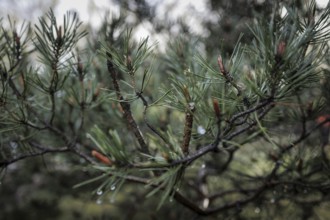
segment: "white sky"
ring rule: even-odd
[[[39,17],[40,15],[36,9],[41,7],[48,8],[54,2],[58,2],[56,9],[57,14],[61,16],[68,10],[75,10],[79,12],[80,16],[83,21],[91,21],[97,26],[105,11],[109,10],[115,13],[119,13],[119,8],[112,1],[114,0],[43,0],[33,1],[13,0],[0,0],[0,11],[3,16],[7,14],[14,14],[19,17],[30,20],[30,19]],[[207,11],[208,7],[205,0],[145,0],[152,5],[158,5],[157,12],[159,17],[165,16],[167,11],[165,7],[171,6],[171,18],[177,19],[176,18],[184,15],[190,17],[197,17],[196,14],[192,14],[186,13],[188,8],[194,8],[197,14],[199,15]],[[328,4],[329,0],[316,0],[319,7],[324,7]],[[206,15],[210,20],[210,13]]]
[[[164,1],[160,0],[148,0],[146,1],[152,5],[158,5],[156,11],[157,16],[160,20],[170,18],[176,21],[180,16],[188,25],[193,23],[196,27],[196,31],[202,28],[197,26],[201,24],[198,21],[198,19],[208,19],[212,19],[209,14],[204,14],[208,9],[208,7],[205,0],[168,0]],[[66,0],[58,0],[59,3],[55,11],[60,15],[69,10],[75,10],[79,12],[80,17],[82,21],[87,21],[92,22],[93,26],[97,27],[101,23],[102,17],[106,11],[110,11],[111,13],[118,14],[119,12],[119,7],[112,2],[112,0],[74,0],[70,1]],[[193,14],[186,13],[189,8],[194,8],[195,13]],[[169,17],[167,14],[169,7],[171,12]],[[145,23],[147,29],[149,28],[147,23]]]
[[[160,19],[166,19],[170,18],[174,20],[181,18],[186,24],[190,25],[192,31],[202,35],[206,33],[201,25],[200,20],[206,20],[216,21],[219,16],[204,12],[210,11],[205,0],[145,0],[152,5],[158,5],[156,11],[157,17]],[[105,12],[109,11],[113,14],[119,14],[119,7],[110,0],[58,0],[58,4],[55,11],[59,17],[60,16],[69,10],[75,10],[79,12],[80,19],[83,21],[89,22],[97,28],[101,23],[101,21],[104,17]],[[139,39],[149,36],[152,41],[162,42],[166,36],[151,34],[152,26],[147,20],[135,29],[135,36]],[[329,0],[316,0],[317,6],[324,8],[328,4]],[[188,10],[193,8],[194,13],[187,13]],[[169,17],[168,13],[169,8],[171,12]]]
[[[329,2],[329,0],[316,0],[316,4],[317,3],[319,7],[324,8],[326,7]]]
[[[108,10],[118,13],[120,9],[110,0],[58,0],[58,5],[56,10],[59,14],[63,14],[66,10],[74,10],[78,11],[83,21],[95,21],[95,24],[99,23],[98,19],[102,19],[102,13]],[[197,13],[201,14],[208,10],[208,7],[205,0],[146,0],[149,4],[154,5],[158,5],[156,13],[161,18],[165,18],[167,10],[167,8],[171,8],[171,18],[175,19],[182,16],[186,13],[188,8],[194,8]],[[328,4],[329,0],[316,0],[318,6],[324,8]],[[190,17],[196,17],[196,14],[194,14]]]
[[[201,25],[200,20],[204,20],[215,21],[219,18],[218,15],[208,13],[210,7],[205,0],[145,0],[152,5],[158,5],[156,11],[158,19],[166,19],[170,18],[175,21],[179,18],[184,21],[188,25],[190,25],[191,31],[195,32],[199,34],[205,35],[205,31]],[[117,5],[111,0],[56,0],[58,3],[55,10],[56,15],[60,18],[62,18],[66,11],[73,10],[79,12],[80,19],[84,22],[90,22],[95,28],[98,28],[107,11],[118,16],[120,10],[118,5]],[[21,0],[0,0],[0,14],[13,14],[19,17],[30,20],[41,16],[41,11],[37,9],[41,7],[48,8],[54,0],[23,1]],[[138,38],[147,37],[152,32],[152,26],[147,20],[143,24],[136,28],[135,34]],[[329,0],[316,0],[319,7],[324,7],[328,4]],[[161,41],[162,36],[154,36],[156,41]],[[186,13],[190,9],[194,9],[192,13]],[[171,31],[175,31],[174,27]],[[59,24],[61,20],[63,20],[59,19]]]
[[[205,13],[209,7],[205,0],[145,0],[152,5],[157,5],[156,13],[159,20],[168,19],[175,21],[180,18],[187,24],[191,26],[191,31],[195,32],[202,35],[206,31],[204,31],[200,21],[201,19],[216,20],[217,16],[211,16],[210,13]],[[72,1],[64,0],[59,0],[55,12],[58,16],[62,16],[62,14],[69,10],[75,10],[79,12],[80,19],[91,23],[96,28],[100,25],[105,13],[108,11],[113,14],[118,15],[120,8],[110,0],[70,0]],[[134,34],[137,39],[141,39],[149,36],[151,43],[158,42],[159,49],[163,49],[164,44],[161,42],[166,42],[168,37],[163,34],[158,34],[152,33],[153,27],[149,21],[145,21],[134,29]],[[186,12],[190,9],[194,9],[194,14],[188,13]],[[175,32],[175,27],[171,30]],[[170,16],[168,13],[170,10]]]

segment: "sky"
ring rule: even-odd
[[[55,9],[55,13],[59,16],[62,17],[65,12],[69,10],[74,10],[79,12],[80,19],[85,22],[91,22],[96,28],[100,24],[103,17],[106,12],[109,11],[114,14],[119,14],[119,6],[114,3],[114,0],[37,0],[33,1],[13,0],[0,0],[0,15],[9,14],[14,14],[19,17],[29,20],[32,18],[35,19],[40,16],[42,12],[37,8],[49,8],[57,2]],[[152,5],[158,5],[156,12],[159,19],[170,17],[175,20],[180,17],[188,24],[194,24],[196,31],[201,30],[200,23],[198,20],[203,19],[216,20],[218,17],[209,13],[204,13],[209,11],[209,6],[205,0],[145,0]],[[316,0],[319,7],[324,7],[328,4],[329,0]],[[186,13],[190,8],[194,8],[194,13]],[[170,8],[171,12],[169,17],[167,14]],[[266,0],[258,0],[262,2]]]
[[[206,20],[212,20],[217,21],[218,15],[213,15],[205,12],[209,11],[210,7],[207,3],[207,1],[201,0],[145,0],[151,5],[157,5],[156,12],[158,20],[169,19],[175,21],[179,18],[191,27],[191,31],[202,36],[207,32],[204,30],[200,21],[201,19]],[[73,9],[79,12],[80,19],[91,23],[97,29],[101,23],[101,21],[104,17],[104,14],[108,11],[115,15],[118,15],[120,10],[118,5],[111,3],[114,0],[93,0],[95,1],[87,0],[72,1],[64,0],[58,0],[58,4],[55,11],[59,16],[65,11]],[[157,43],[158,49],[163,50],[165,49],[165,44],[170,36],[166,36],[160,33],[153,33],[153,26],[149,21],[145,21],[134,29],[134,36],[138,39],[149,37],[151,43]],[[194,14],[187,13],[188,10],[193,8]],[[171,12],[169,17],[168,12],[169,8]],[[175,27],[170,30],[175,32]]]
[[[188,25],[193,23],[195,31],[199,31],[202,29],[197,25],[200,25],[199,19],[218,19],[215,17],[210,17],[210,14],[206,14],[205,12],[208,11],[209,7],[205,1],[201,0],[168,0],[164,1],[160,0],[146,0],[149,4],[154,5],[158,5],[156,11],[157,16],[160,20],[163,19],[167,19],[167,13],[168,9],[171,9],[171,19],[176,20],[180,17],[184,19]],[[95,1],[87,0],[72,1],[64,0],[60,0],[56,10],[59,14],[72,9],[79,11],[80,17],[83,21],[89,21],[97,28],[100,23],[100,20],[102,20],[104,14],[108,9],[112,13],[119,14],[119,7],[111,2],[113,0],[93,0]],[[186,13],[189,8],[194,8],[195,13],[193,14]],[[151,25],[145,24],[143,25],[147,27],[144,31],[148,32],[147,28],[151,28]]]
[[[42,11],[37,9],[42,8],[46,9],[57,3],[55,9],[55,13],[60,19],[67,10],[74,10],[79,12],[80,19],[84,22],[88,22],[96,28],[100,26],[101,22],[104,17],[106,12],[110,11],[114,15],[118,15],[120,10],[118,5],[113,2],[115,0],[37,0],[33,1],[13,0],[0,0],[0,15],[9,14],[13,14],[24,19],[30,20],[31,18],[35,20],[41,15]],[[207,30],[203,30],[200,20],[207,20],[216,22],[219,17],[218,15],[210,13],[209,6],[205,0],[145,0],[152,5],[157,5],[156,11],[158,19],[165,19],[172,18],[175,22],[179,17],[188,25],[190,25],[191,31],[201,35],[207,34]],[[141,25],[135,28],[135,36],[139,39],[151,35],[152,25],[147,20]],[[319,7],[324,7],[328,4],[329,0],[316,0]],[[153,35],[155,41],[161,41],[163,36],[157,35]],[[187,13],[188,10],[193,8],[194,13]],[[170,15],[167,14],[170,8]],[[262,2],[266,0],[258,0]],[[172,31],[176,31],[174,27]]]
[[[205,13],[210,11],[210,7],[205,0],[145,0],[152,5],[158,5],[156,11],[157,17],[160,19],[168,19],[168,17],[175,20],[180,17],[186,24],[190,25],[192,31],[202,36],[207,32],[201,25],[200,20],[208,20],[216,22],[219,16],[211,13]],[[110,3],[112,0],[63,0],[58,0],[58,4],[56,8],[56,12],[59,16],[65,11],[74,9],[79,12],[81,20],[89,22],[97,28],[101,23],[101,21],[106,11],[109,10],[114,14],[119,14],[119,8],[115,3]],[[145,22],[135,29],[135,34],[138,38],[142,38],[151,35],[152,26],[149,22]],[[316,0],[317,6],[324,8],[328,4],[329,0]],[[154,34],[155,41],[162,41],[162,36],[155,36]],[[194,8],[194,13],[186,13],[190,8]],[[170,9],[171,9],[170,17],[165,13]]]
[[[325,8],[329,1],[330,0],[316,0],[316,1],[319,6],[320,7]]]
[[[36,9],[41,7],[46,8],[57,2],[56,10],[60,16],[68,10],[74,10],[79,11],[80,16],[83,21],[92,21],[97,25],[102,18],[102,14],[107,10],[113,11],[115,13],[119,13],[119,7],[112,3],[110,3],[114,0],[39,0],[35,1],[29,0],[30,1],[16,0],[0,0],[0,14],[14,14],[25,19],[35,18],[41,15]],[[160,17],[165,15],[167,6],[171,6],[171,17],[176,18],[184,15],[188,11],[186,10],[192,7],[195,8],[197,13],[199,14],[203,13],[208,10],[208,6],[205,0],[145,0],[149,3],[153,5],[159,5],[157,9],[157,13]],[[319,7],[325,7],[330,0],[316,0]],[[196,18],[196,14],[189,15]],[[264,0],[258,0],[261,1],[266,1]]]
[[[94,0],[95,1],[87,0],[58,0],[57,11],[61,13],[73,9],[79,11],[82,20],[87,21],[93,21],[94,24],[98,24],[102,18],[102,13],[109,9],[115,13],[119,13],[119,8],[113,4],[109,4],[109,1],[111,2],[111,0]],[[199,15],[206,12],[209,9],[206,1],[200,0],[146,0],[149,4],[154,5],[159,5],[156,11],[159,18],[165,17],[168,6],[171,10],[171,18],[175,19],[179,17],[184,16],[189,8],[193,7]],[[328,4],[329,0],[316,0],[318,7],[324,7]],[[193,18],[190,22],[196,24],[196,14],[188,16]],[[210,19],[216,19],[212,15]],[[208,13],[208,18],[210,15]]]

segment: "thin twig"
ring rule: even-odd
[[[0,161],[0,167],[4,166],[8,166],[8,165],[19,161],[27,158],[39,156],[50,153],[58,153],[67,152],[71,150],[66,146],[57,148],[41,148],[39,145],[38,148],[41,151],[33,152],[32,152],[28,154],[24,154],[9,160]]]
[[[273,98],[268,98],[254,107],[253,107],[242,112],[236,114],[229,120],[229,124],[225,130],[224,129],[224,134],[226,134],[231,130],[233,126],[235,121],[240,118],[244,116],[246,116],[254,112],[267,106],[272,104],[273,102]]]
[[[145,123],[151,131],[152,131],[159,137],[164,141],[164,143],[170,147],[170,149],[174,149],[170,142],[152,125],[149,122],[147,118],[147,110],[149,107],[147,100],[146,100],[142,94],[142,92],[137,93],[137,95],[140,99],[141,99],[144,106],[143,117],[144,115],[144,121]]]

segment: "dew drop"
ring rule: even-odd
[[[11,148],[16,149],[18,146],[17,142],[12,141],[9,143],[10,147],[13,147]]]
[[[96,195],[102,195],[103,193],[104,192],[100,189],[98,189],[96,193],[98,194]]]
[[[111,191],[112,189],[112,191],[116,189],[116,186],[114,185],[112,185],[110,189]]]
[[[110,203],[114,203],[115,201],[115,200],[112,196],[110,199]]]
[[[261,210],[260,209],[259,207],[256,207],[254,211],[255,211],[255,213],[259,214]]]
[[[104,202],[100,199],[97,199],[96,202],[96,204],[100,205]]]
[[[270,200],[270,203],[273,203],[271,204],[275,203],[275,199],[273,198]]]
[[[206,132],[205,128],[203,126],[199,125],[197,128],[197,132],[202,135],[204,135]]]

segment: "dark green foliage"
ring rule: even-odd
[[[61,203],[57,205],[57,194],[35,188],[36,195],[27,194],[27,203],[47,209],[54,206],[54,217],[57,209],[63,210],[62,218],[89,218],[96,213],[79,211],[84,199],[91,198],[103,204],[102,209],[94,204],[87,205],[107,217],[142,218],[182,218],[200,216],[215,218],[251,219],[284,218],[275,210],[282,209],[294,219],[305,218],[322,213],[325,209],[317,210],[318,206],[326,207],[329,203],[329,99],[329,31],[326,27],[330,20],[330,7],[318,12],[314,0],[303,6],[296,6],[283,3],[269,3],[269,15],[265,13],[259,20],[249,24],[249,34],[239,36],[236,46],[214,55],[214,50],[203,51],[203,45],[209,45],[190,37],[186,33],[168,44],[166,52],[160,53],[147,37],[139,41],[133,40],[134,29],[126,27],[122,17],[106,20],[99,32],[99,39],[90,39],[75,13],[66,13],[61,26],[51,10],[32,28],[24,23],[19,32],[13,21],[8,29],[2,28],[0,34],[1,57],[0,70],[0,154],[1,178],[5,184],[16,183],[16,179],[11,179],[14,172],[31,180],[31,173],[37,174],[49,166],[56,171],[64,170],[70,180],[57,183],[75,185],[71,195],[61,199]],[[280,17],[280,8],[285,5],[288,11],[286,16]],[[15,163],[23,170],[28,162],[27,173],[15,169]],[[5,186],[9,191],[14,192],[13,187]],[[53,181],[42,182],[46,187]],[[147,3],[141,0],[140,8]]]

